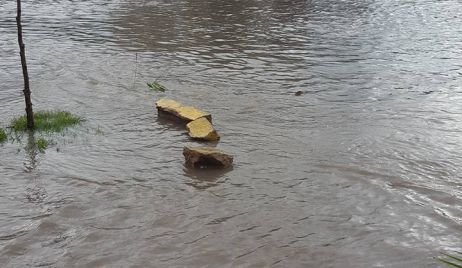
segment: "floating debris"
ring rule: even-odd
[[[191,106],[184,106],[180,103],[176,101],[169,99],[164,98],[156,102],[156,106],[159,113],[167,113],[175,116],[185,121],[189,122],[203,117],[212,122],[212,117],[210,113],[203,111]]]
[[[153,81],[155,82],[147,83],[147,86],[152,90],[163,92],[165,92],[167,88],[158,82],[157,81]]]
[[[233,156],[228,154],[221,150],[215,148],[207,147],[184,147],[183,154],[185,158],[186,165],[191,167],[198,168],[214,167],[221,168],[228,168],[232,166],[233,162]]]
[[[214,128],[212,124],[206,118],[202,117],[193,121],[192,121],[186,125],[186,127],[189,132],[189,136],[195,139],[205,140],[210,141],[217,141],[221,138],[217,132]]]

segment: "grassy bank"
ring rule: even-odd
[[[83,119],[68,112],[64,111],[39,111],[34,113],[35,126],[34,130],[38,131],[51,132],[60,132],[70,126],[81,123]],[[10,126],[13,131],[18,132],[23,132],[27,131],[27,120],[25,115],[19,117],[12,120]]]

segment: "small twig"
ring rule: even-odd
[[[137,73],[138,57],[138,53],[135,53],[135,64],[134,73],[134,77],[132,87],[132,89],[134,89],[136,80]]]

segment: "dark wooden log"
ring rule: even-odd
[[[22,69],[24,80],[24,89],[23,91],[25,99],[27,123],[27,128],[31,130],[34,128],[34,120],[32,104],[31,99],[31,93],[30,89],[28,72],[27,67],[25,51],[25,46],[23,42],[22,32],[21,15],[22,12],[21,7],[21,1],[17,0],[17,15],[16,19],[18,32],[18,41],[20,49],[20,55],[21,59]]]

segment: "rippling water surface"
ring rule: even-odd
[[[27,137],[0,145],[0,262],[3,267],[389,267],[440,267],[432,258],[441,250],[462,250],[462,5],[461,1],[315,0],[310,1],[248,0],[139,0],[35,1],[24,1],[24,29],[35,109],[65,109],[85,117],[85,123],[63,134],[50,137],[56,143],[43,154],[27,149]],[[183,167],[182,146],[197,144],[188,139],[183,128],[157,117],[153,102],[164,95],[212,112],[222,139],[217,146],[235,154],[234,170],[221,173],[194,172]],[[15,1],[0,1],[0,123],[4,128],[10,119],[23,112],[22,81],[15,30]],[[158,79],[170,89],[164,94],[149,91],[144,83]],[[294,96],[295,91],[304,91],[303,96]]]

